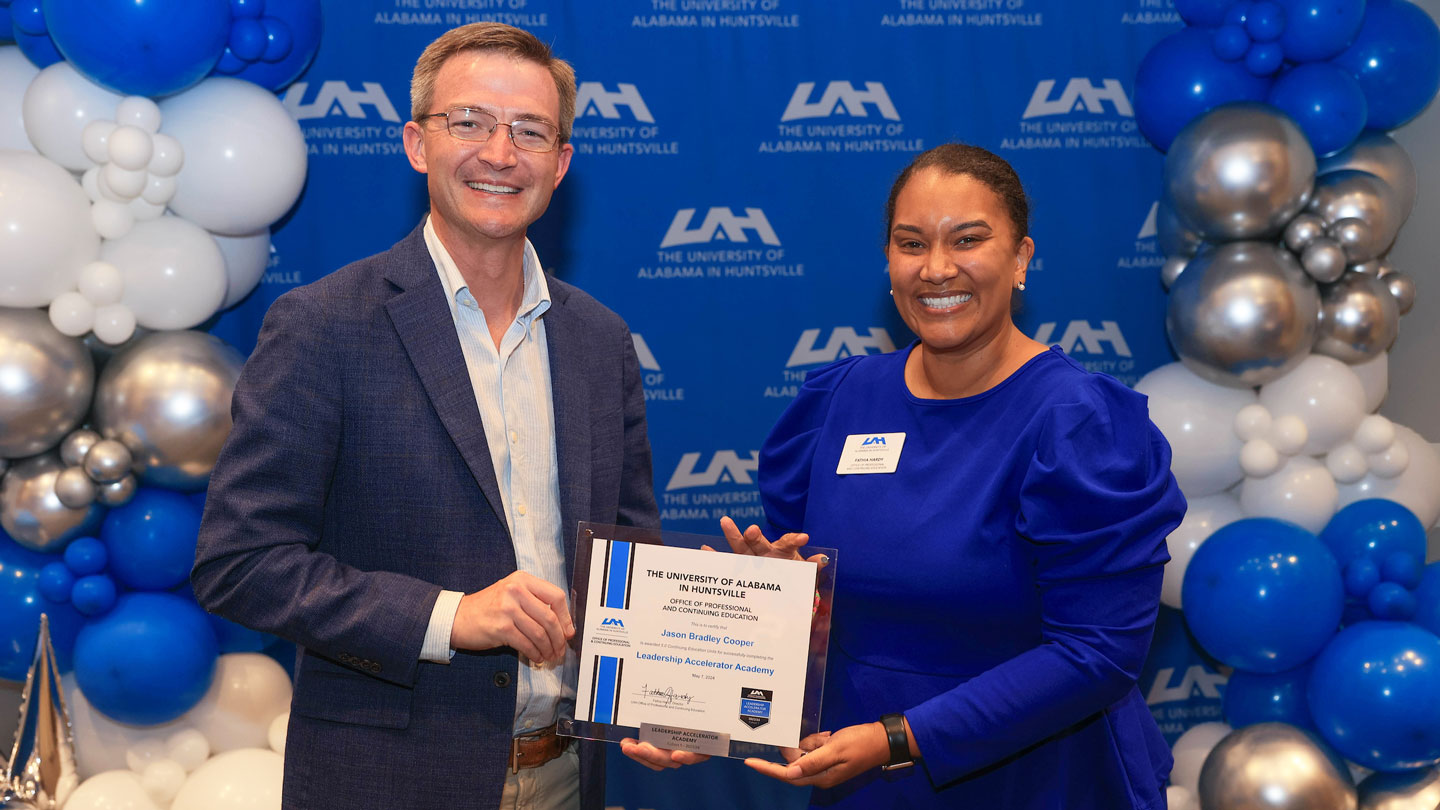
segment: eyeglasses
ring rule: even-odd
[[[509,123],[501,122],[489,112],[467,107],[456,107],[447,111],[421,116],[420,120],[435,118],[445,119],[449,134],[458,139],[475,142],[487,142],[498,126],[508,126],[511,140],[516,149],[542,153],[554,150],[558,146],[559,133],[553,125],[543,121],[530,119],[517,120]]]

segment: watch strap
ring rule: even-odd
[[[881,769],[887,771],[905,768],[914,765],[914,760],[909,751],[909,744],[905,724],[904,715],[900,713],[889,713],[881,716],[880,721],[886,733],[890,754],[889,761]]]

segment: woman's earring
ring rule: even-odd
[[[1023,292],[1026,288],[1023,280],[1016,285],[1016,289]]]

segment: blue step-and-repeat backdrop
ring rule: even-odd
[[[297,208],[275,227],[270,267],[255,294],[222,316],[213,331],[248,353],[266,309],[279,294],[392,244],[416,225],[425,210],[425,183],[406,163],[401,143],[411,69],[423,47],[447,28],[473,21],[501,21],[532,30],[576,66],[580,87],[573,168],[531,236],[547,269],[593,294],[629,321],[643,368],[658,498],[667,529],[714,534],[721,514],[746,522],[761,516],[755,483],[756,449],[809,370],[850,354],[888,351],[912,339],[890,305],[883,250],[883,203],[895,174],[919,151],[954,139],[995,150],[1014,164],[1031,194],[1036,255],[1018,318],[1025,332],[1126,383],[1173,359],[1165,338],[1155,218],[1162,158],[1138,133],[1131,102],[1136,65],[1151,45],[1183,24],[1165,0],[325,0],[323,41],[312,68],[282,95],[309,144],[309,180]],[[802,806],[805,792],[753,777],[736,763],[718,763],[656,776],[620,760],[611,765],[610,805],[624,808]],[[1170,740],[1193,723],[1218,718],[1221,675],[1192,648],[1177,614],[1166,612],[1142,687]]]

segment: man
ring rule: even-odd
[[[478,24],[451,30],[429,46],[416,65],[404,142],[412,167],[426,175],[431,208],[427,221],[394,247],[281,297],[272,307],[234,395],[234,427],[212,478],[192,582],[203,605],[218,614],[302,646],[286,749],[285,807],[305,810],[386,804],[411,808],[601,807],[602,747],[555,736],[553,724],[573,707],[573,625],[567,600],[579,520],[658,527],[638,363],[625,323],[583,292],[545,276],[525,229],[543,213],[569,166],[576,90],[572,69],[532,35],[504,25]]]

